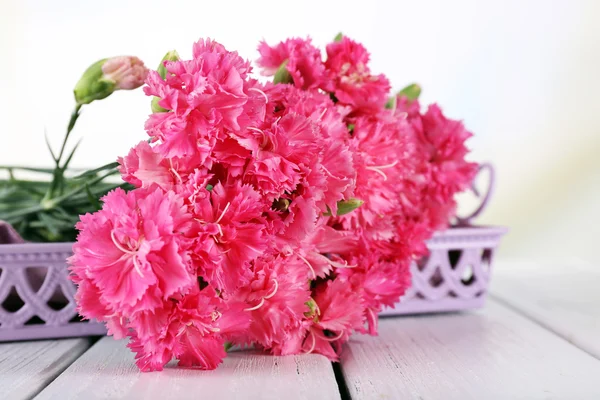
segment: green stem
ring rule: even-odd
[[[49,199],[44,198],[40,204],[35,206],[20,210],[12,213],[7,213],[1,217],[6,220],[17,218],[42,211],[46,211],[54,208],[70,197],[75,195],[85,190],[87,185],[83,184],[83,185],[71,191],[60,196],[55,198]],[[88,185],[93,185],[101,181],[112,174],[108,173],[85,183]]]
[[[80,114],[79,112],[82,106],[81,104],[77,104],[74,110],[71,115],[71,116],[65,137],[64,137],[60,152],[57,158],[57,163],[56,161],[57,168],[59,165],[65,150],[66,144],[70,135],[70,134],[73,129]]]
[[[94,179],[71,191],[62,195],[51,200],[52,204],[52,208],[58,205],[62,202],[70,197],[75,195],[85,190],[86,189],[86,185],[91,186],[103,180],[113,173],[108,173]]]
[[[54,170],[52,182],[44,199],[46,201],[53,199],[56,193],[62,194],[64,187],[63,180],[64,182],[64,169],[60,166],[67,142],[71,132],[73,129],[80,114],[79,112],[82,106],[81,104],[77,104],[71,115],[71,116],[63,142],[58,156],[55,161],[56,161],[56,165]]]

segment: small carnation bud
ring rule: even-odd
[[[273,83],[277,84],[280,83],[285,84],[289,83],[293,83],[293,79],[290,73],[287,68],[287,63],[288,65],[289,60],[285,60],[280,66],[274,76]]]
[[[161,61],[157,69],[157,71],[163,80],[166,80],[167,70],[165,64],[166,61],[176,61],[180,60],[179,54],[174,50],[170,50],[172,51],[167,52]],[[161,99],[158,97],[154,96],[151,101],[151,109],[153,113],[169,112],[169,111],[158,104]]]
[[[78,105],[88,104],[95,100],[103,99],[109,96],[116,90],[131,90],[141,86],[144,82],[148,71],[140,59],[133,56],[120,56],[107,59],[103,59],[91,65],[84,73],[75,86],[74,91],[75,99]]]
[[[421,87],[417,84],[412,84],[407,86],[401,90],[394,96],[388,99],[387,104],[386,102],[385,108],[390,109],[395,109],[397,103],[398,97],[405,97],[409,103],[415,100],[417,100],[421,93]]]
[[[113,81],[116,86],[116,90],[131,90],[142,86],[148,73],[148,70],[140,59],[134,56],[120,56],[108,59],[102,66],[103,78],[106,80]]]
[[[336,216],[341,216],[349,213],[353,211],[362,205],[365,202],[362,200],[351,198],[352,199],[339,201],[336,203],[337,209]],[[332,210],[327,206],[327,211],[322,215],[327,216],[332,216],[333,214]]]
[[[161,61],[157,69],[157,71],[163,80],[166,78],[167,70],[165,64],[166,61],[179,61],[180,59],[179,55],[176,50],[172,50],[168,52],[167,52]]]
[[[158,113],[167,112],[170,111],[162,107],[158,104],[161,99],[158,97],[154,96],[151,101],[151,109],[152,113]]]
[[[417,100],[421,93],[421,88],[419,84],[414,83],[412,84],[407,86],[397,93],[397,96],[401,97],[405,97],[410,101],[412,101]]]
[[[336,215],[339,216],[347,214],[353,211],[359,207],[365,202],[362,200],[352,198],[348,200],[337,201],[337,211]]]

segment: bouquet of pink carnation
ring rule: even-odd
[[[259,64],[265,75],[274,75],[274,82],[264,84],[252,77],[250,63],[209,38],[194,44],[192,60],[180,60],[176,53],[170,53],[157,72],[149,72],[144,93],[154,97],[152,114],[145,125],[151,140],[138,143],[119,163],[123,179],[136,187],[128,192],[118,188],[104,197],[102,211],[82,216],[77,226],[80,231],[70,262],[81,314],[105,322],[111,335],[120,338],[128,336],[141,371],[159,370],[174,357],[181,365],[215,369],[231,345],[253,345],[276,354],[320,353],[336,361],[343,345],[354,331],[376,335],[378,313],[386,306],[393,306],[410,285],[409,264],[426,253],[425,241],[435,231],[446,227],[455,210],[454,194],[469,187],[478,166],[465,161],[465,140],[471,136],[460,122],[447,119],[436,104],[423,113],[417,100],[420,88],[413,84],[389,100],[390,85],[386,77],[370,72],[368,51],[360,44],[341,35],[328,45],[326,61],[308,39],[289,39],[273,47],[261,42]]]

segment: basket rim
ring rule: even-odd
[[[428,243],[434,243],[438,240],[452,238],[460,238],[488,236],[500,237],[509,232],[509,228],[504,226],[484,225],[469,225],[467,226],[454,226],[442,231],[436,231],[431,238],[426,241]],[[55,242],[51,243],[39,242],[30,242],[28,243],[6,244],[0,244],[0,254],[36,253],[59,252],[72,252],[74,242]]]
[[[37,242],[33,242],[29,243],[22,243],[4,244],[0,244],[0,254],[13,253],[11,254],[28,253],[66,252],[72,252],[74,242],[55,242],[51,243]]]

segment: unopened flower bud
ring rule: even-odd
[[[167,70],[165,64],[166,61],[179,61],[180,59],[179,54],[174,50],[167,52],[166,54],[161,61],[157,69],[157,71],[163,80],[166,78]]]
[[[421,92],[421,88],[418,84],[414,83],[407,86],[401,90],[394,96],[388,99],[387,104],[386,102],[385,108],[390,109],[395,109],[399,97],[405,97],[409,103],[415,100],[420,96]]]
[[[103,79],[113,81],[116,86],[116,90],[131,90],[142,86],[148,73],[148,70],[140,59],[134,56],[121,56],[108,59],[102,66]]]
[[[336,203],[337,207],[337,211],[335,215],[339,216],[347,214],[353,211],[362,205],[364,201],[358,199],[352,198],[348,200],[341,200]],[[327,212],[323,213],[323,216],[332,216],[333,214],[331,209],[327,206]]]
[[[285,60],[280,66],[276,72],[274,76],[273,83],[277,84],[280,83],[285,84],[289,83],[293,83],[293,79],[287,68],[287,65],[289,60]]]
[[[166,61],[176,61],[180,60],[179,54],[174,50],[173,50],[166,53],[166,54],[161,61],[157,69],[157,71],[163,80],[165,79],[167,74],[167,70],[165,64]],[[154,96],[151,101],[151,109],[153,113],[168,112],[168,110],[162,107],[158,104],[161,99],[158,97]]]
[[[167,112],[170,111],[164,108],[159,105],[159,101],[162,100],[158,97],[154,96],[153,97],[151,101],[151,109],[152,113],[158,113]]]
[[[401,97],[405,97],[410,101],[412,101],[417,100],[421,93],[421,88],[419,84],[414,83],[412,84],[407,86],[400,91],[398,92],[397,96]]]
[[[358,199],[352,198],[348,200],[337,201],[337,211],[336,215],[339,216],[347,214],[353,211],[359,207],[363,204],[364,204],[364,201]]]
[[[74,91],[75,99],[78,105],[88,104],[95,100],[103,99],[109,96],[116,90],[131,90],[140,86],[144,83],[148,70],[139,58],[132,56],[120,56],[107,59],[103,59],[91,65],[84,73],[75,86]]]

